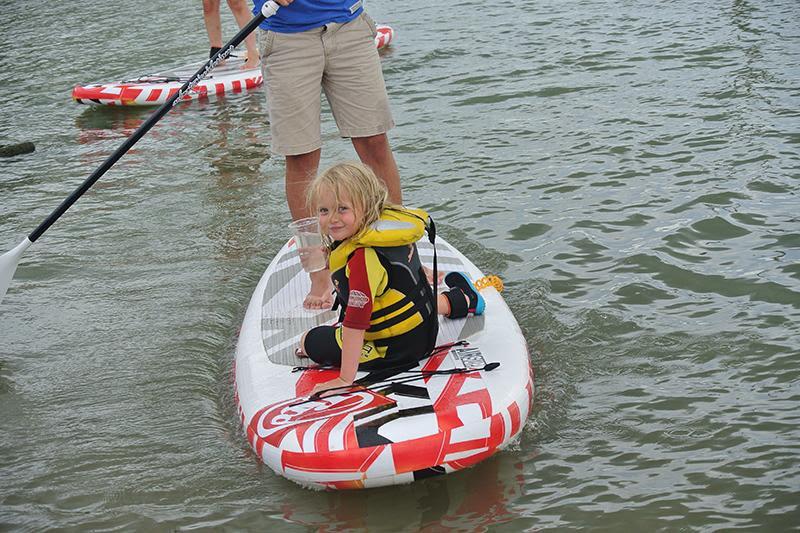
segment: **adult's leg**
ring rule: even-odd
[[[390,202],[397,204],[402,204],[402,193],[400,183],[399,171],[391,149],[387,135],[384,133],[366,137],[355,137],[351,139],[354,147],[361,161],[372,169],[378,177],[382,179],[387,186]]]
[[[251,20],[253,15],[248,8],[248,3],[244,0],[227,0],[228,5],[236,20],[241,29]],[[247,69],[257,68],[259,61],[259,54],[257,49],[255,31],[245,39],[245,43],[247,52],[247,59],[242,68]]]
[[[288,205],[293,221],[311,216],[306,199],[307,186],[317,174],[322,150],[318,149],[305,154],[285,156],[286,167],[285,172],[285,184]]]
[[[323,87],[342,136],[350,138],[361,161],[372,168],[386,184],[391,202],[402,203],[399,173],[386,133],[394,124],[391,114],[380,59],[374,43],[375,27],[372,19],[363,12],[359,17],[348,23],[331,27],[323,39],[326,50],[326,66]]]
[[[286,167],[285,182],[287,201],[292,219],[296,220],[313,215],[309,210],[306,199],[307,186],[316,175],[320,160],[321,150],[318,149],[309,153],[297,155],[290,155],[285,157]],[[308,309],[323,309],[330,308],[333,303],[332,286],[329,269],[310,273],[311,289],[303,303],[304,307]]]
[[[222,39],[221,20],[219,10],[220,4],[220,0],[203,0],[203,12],[204,20],[209,40],[210,46],[216,48],[221,48],[222,44]]]
[[[306,201],[306,187],[315,176],[319,165],[321,144],[320,131],[320,92],[324,63],[324,55],[320,38],[324,27],[294,34],[262,33],[261,46],[262,69],[268,101],[273,152],[284,155],[286,164],[285,183],[288,207],[293,221],[310,215]],[[311,289],[304,302],[304,307],[314,309],[329,307],[333,304],[332,287],[329,271],[323,270],[310,275]]]

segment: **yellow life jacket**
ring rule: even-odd
[[[344,266],[352,253],[358,248],[373,247],[371,248],[405,246],[416,243],[424,234],[429,215],[424,211],[420,209],[390,207],[383,210],[379,219],[356,235],[338,244],[332,251],[329,258],[331,272],[338,270]]]
[[[378,220],[358,234],[340,243],[335,243],[329,257],[329,263],[331,274],[337,294],[337,303],[342,306],[342,318],[349,298],[349,273],[347,269],[347,261],[358,248],[370,248],[374,250],[380,264],[387,273],[387,277],[374,294],[369,328],[365,332],[365,341],[371,341],[378,347],[389,345],[391,339],[419,327],[426,327],[432,336],[428,350],[433,348],[438,326],[434,296],[425,276],[415,243],[424,235],[430,217],[424,210],[392,207],[384,209]]]

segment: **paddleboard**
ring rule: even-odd
[[[499,292],[492,286],[480,290],[486,302],[484,314],[456,320],[441,317],[436,352],[413,368],[370,384],[370,374],[360,371],[356,379],[367,378],[365,387],[318,399],[308,398],[314,385],[335,378],[339,370],[314,368],[314,364],[295,355],[301,334],[315,325],[336,323],[338,311],[306,311],[301,304],[310,287],[309,276],[301,268],[295,239],[290,239],[273,259],[257,285],[243,320],[235,356],[235,394],[243,429],[256,456],[278,474],[307,487],[330,489],[357,489],[405,483],[466,468],[493,455],[520,434],[529,413],[533,396],[533,376],[527,344],[515,319]],[[439,272],[462,271],[475,281],[485,275],[459,251],[437,235],[436,246]],[[417,243],[423,263],[432,266],[433,246],[426,240]]]
[[[175,68],[108,83],[99,82],[73,87],[72,97],[75,102],[82,104],[118,106],[145,106],[162,104],[179,91],[180,87],[206,63],[202,61]],[[233,94],[258,88],[264,82],[260,68],[243,70],[244,56],[235,53],[223,63],[214,68],[210,75],[198,83],[192,91],[181,98],[186,101],[201,99],[215,98],[225,94]],[[378,50],[388,46],[394,37],[394,30],[386,25],[378,25],[375,43]]]

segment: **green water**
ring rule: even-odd
[[[407,202],[430,210],[446,238],[483,269],[505,279],[506,297],[528,340],[538,388],[535,405],[522,436],[510,449],[467,471],[406,486],[354,493],[311,493],[273,474],[252,456],[238,422],[232,388],[233,346],[248,300],[267,263],[288,236],[282,159],[270,156],[266,108],[261,92],[176,107],[26,253],[0,310],[0,530],[155,530],[210,529],[284,531],[510,531],[552,529],[695,531],[787,531],[800,525],[800,63],[800,5],[795,0],[702,2],[523,1],[446,3],[371,1],[367,7],[375,19],[396,29],[396,41],[382,59],[397,126],[391,133]],[[17,244],[147,118],[147,110],[86,108],[70,102],[71,86],[201,59],[207,52],[199,2],[106,3],[89,0],[73,4],[4,2],[0,26],[7,44],[2,60],[0,142],[34,141],[37,152],[0,160],[0,252]],[[355,156],[326,115],[323,165]],[[234,20],[222,6],[227,35],[233,34]]]

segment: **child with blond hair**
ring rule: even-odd
[[[423,236],[430,217],[424,211],[390,204],[386,187],[367,166],[353,161],[333,165],[309,184],[308,195],[309,204],[318,219],[320,231],[328,251],[329,265],[337,302],[342,308],[340,324],[316,326],[302,336],[298,355],[308,357],[317,363],[339,367],[341,371],[336,379],[317,385],[313,392],[348,386],[354,382],[357,370],[375,370],[413,364],[430,354],[434,347],[438,326],[437,313],[452,318],[464,318],[468,313],[482,314],[485,304],[476,287],[464,273],[452,272],[444,277],[449,290],[434,297],[421,263],[415,243]]]

